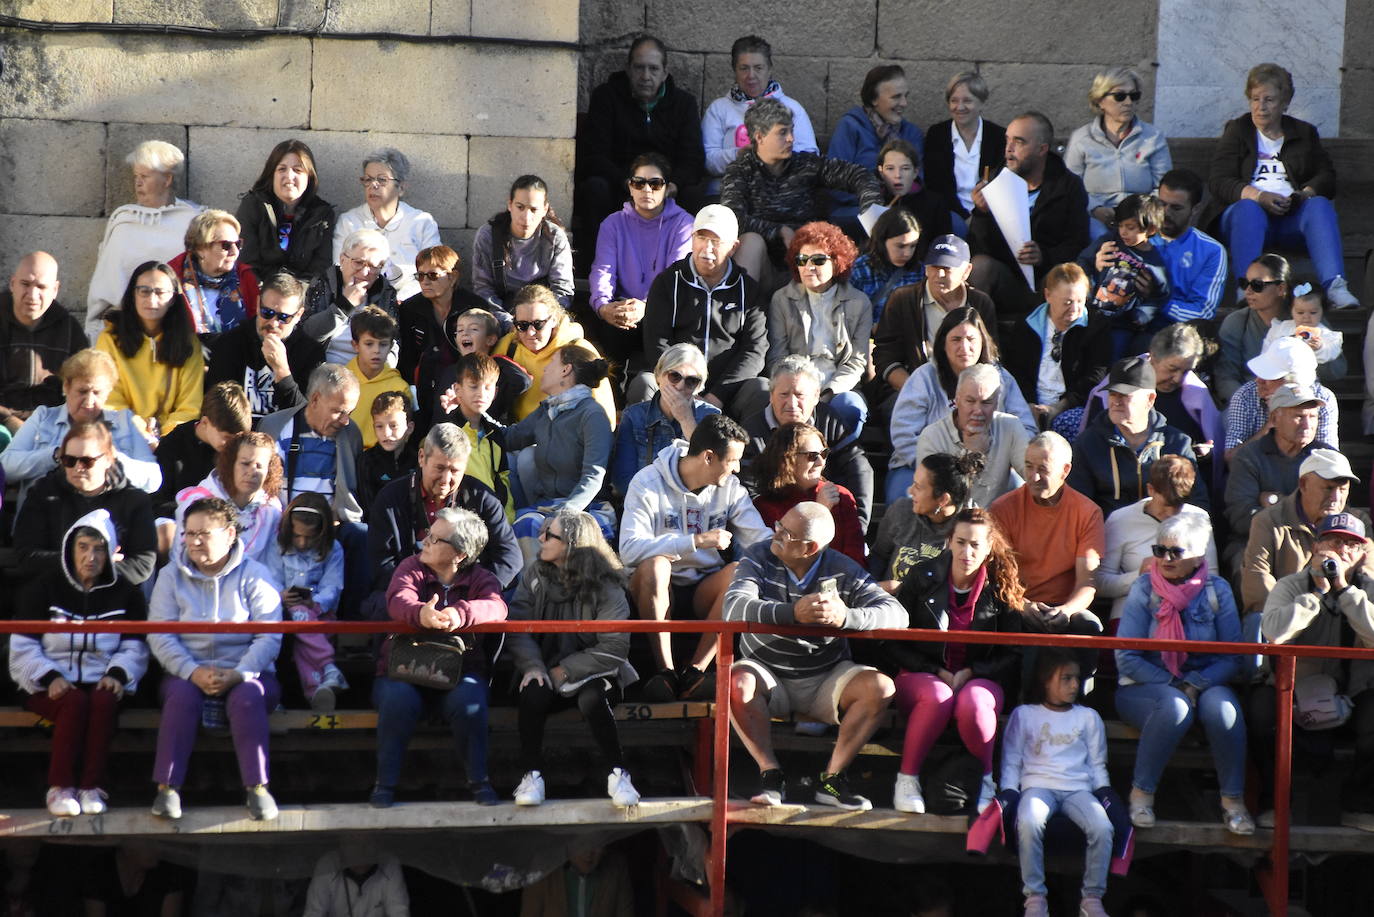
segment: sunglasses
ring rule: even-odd
[[[451,272],[445,271],[418,271],[413,275],[417,281],[425,281],[436,282],[447,276]]]
[[[1176,561],[1181,560],[1185,555],[1184,548],[1177,546],[1167,546],[1158,544],[1154,544],[1151,548],[1153,556],[1160,559],[1166,558]]]
[[[672,385],[677,386],[681,385],[685,383],[690,391],[695,391],[702,385],[703,379],[699,376],[685,375],[675,370],[670,370],[665,373],[668,380]]]
[[[206,247],[217,247],[226,253],[237,252],[241,250],[243,246],[243,242],[240,238],[239,240],[215,240],[208,243]]]
[[[532,330],[537,333],[541,332],[552,319],[546,318],[544,319],[520,321],[515,321],[513,324],[517,331],[521,333],[526,333]]]
[[[1142,93],[1139,89],[1132,91],[1115,91],[1107,93],[1105,97],[1109,96],[1119,103],[1123,102],[1129,99],[1134,102],[1138,102],[1142,97]]]
[[[1238,278],[1238,286],[1241,291],[1249,290],[1256,293],[1260,293],[1264,291],[1266,287],[1282,283],[1282,280],[1264,280],[1256,279]]]
[[[1051,337],[1051,360],[1057,363],[1060,362],[1062,357],[1064,331],[1055,331]]]
[[[79,467],[84,470],[90,470],[102,456],[79,456],[67,454],[63,454],[60,458],[61,463],[64,467],[69,469]]]
[[[628,183],[630,187],[636,190],[641,190],[648,188],[656,191],[664,188],[669,183],[663,178],[659,177],[649,178],[636,176],[629,179]]]
[[[822,266],[832,260],[830,255],[822,253],[817,253],[809,255],[804,255],[800,254],[796,256],[795,261],[796,266],[801,267],[806,266],[808,263],[815,266]]]
[[[259,305],[258,310],[258,314],[267,320],[283,325],[289,324],[300,312],[286,313],[275,310]]]
[[[803,457],[811,464],[823,463],[827,460],[831,450],[827,448],[818,451],[812,450],[797,451],[792,453],[792,456]]]
[[[540,532],[539,537],[541,540],[556,539],[554,540],[564,541],[563,535],[554,533],[550,530],[546,529]]]

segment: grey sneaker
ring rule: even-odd
[[[332,714],[336,708],[337,701],[334,689],[327,683],[322,683],[310,698],[310,705],[313,712],[319,714]]]
[[[160,786],[151,808],[151,814],[155,816],[175,820],[182,818],[182,805],[178,790],[173,786]]]
[[[1326,286],[1326,297],[1332,308],[1339,310],[1359,308],[1360,304],[1358,300],[1350,290],[1346,279],[1342,276],[1337,276]]]
[[[278,817],[279,813],[277,804],[265,785],[258,785],[246,788],[245,797],[245,803],[251,819],[262,821],[273,821]]]

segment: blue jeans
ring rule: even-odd
[[[886,474],[884,491],[885,495],[885,503],[889,506],[903,497],[907,496],[907,492],[912,483],[914,476],[914,466],[909,466],[888,467]]]
[[[1246,730],[1242,707],[1234,691],[1227,685],[1217,685],[1202,691],[1195,706],[1185,693],[1167,684],[1134,684],[1117,687],[1116,705],[1121,718],[1141,730],[1132,785],[1145,793],[1154,793],[1162,773],[1177,744],[1193,723],[1195,715],[1200,715],[1218,772],[1221,794],[1228,797],[1241,797],[1244,791],[1246,742]]]
[[[1272,215],[1255,201],[1243,200],[1230,205],[1223,213],[1221,219],[1222,234],[1228,245],[1231,267],[1235,277],[1244,277],[1249,265],[1264,251],[1272,247],[1305,248],[1313,262],[1320,281],[1324,287],[1335,278],[1344,274],[1343,248],[1337,216],[1329,199],[1318,196],[1300,202],[1285,216]]]
[[[1018,805],[1016,827],[1024,896],[1046,895],[1043,839],[1046,824],[1055,812],[1061,811],[1083,831],[1087,841],[1082,896],[1100,898],[1104,895],[1111,861],[1114,831],[1103,807],[1091,792],[1085,790],[1065,791],[1040,788],[1023,790]]]
[[[470,675],[462,678],[458,686],[447,692],[421,687],[379,676],[374,683],[373,700],[379,714],[376,730],[377,752],[377,784],[395,788],[398,782],[407,747],[415,728],[426,709],[441,704],[441,711],[453,734],[459,759],[465,763],[469,783],[475,784],[487,781],[488,715],[486,683]]]
[[[848,391],[833,394],[829,402],[831,408],[850,432],[850,436],[836,443],[827,444],[832,449],[840,448],[858,439],[861,434],[868,415],[868,407],[864,398],[856,391]]]
[[[344,574],[344,584],[337,616],[343,620],[362,620],[361,604],[371,590],[373,573],[367,548],[367,525],[360,523],[345,522],[339,525],[336,530],[338,540],[344,552],[345,567]]]

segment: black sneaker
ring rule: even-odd
[[[668,703],[678,699],[678,678],[676,672],[666,668],[661,670],[646,681],[641,691],[641,699],[648,703]]]
[[[785,780],[782,769],[773,768],[760,772],[760,784],[758,792],[749,799],[752,804],[762,806],[782,806],[785,796]]]
[[[712,674],[688,664],[677,670],[678,700],[696,700],[707,699],[714,696],[715,680]]]
[[[850,790],[846,775],[841,772],[834,774],[820,774],[817,780],[814,797],[816,802],[850,811],[866,811],[872,808],[870,800]]]

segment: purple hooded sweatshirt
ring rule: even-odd
[[[621,210],[607,217],[601,224],[597,239],[595,258],[590,274],[591,306],[598,311],[607,303],[622,298],[645,299],[654,277],[690,252],[694,218],[670,198],[657,218],[649,220],[637,215],[632,202],[626,202]]]

